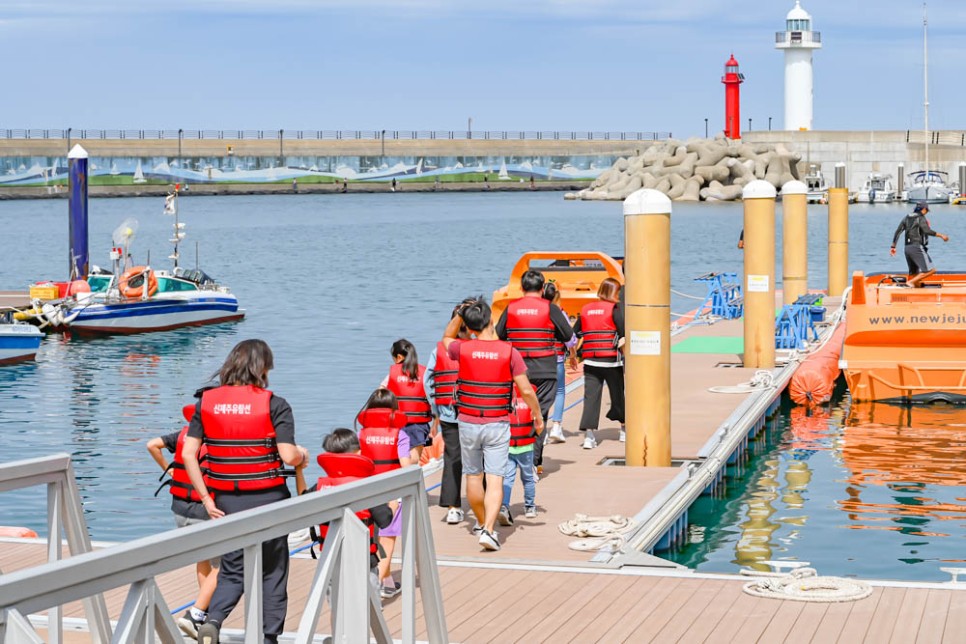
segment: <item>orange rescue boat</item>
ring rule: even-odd
[[[597,291],[600,284],[605,278],[611,277],[623,284],[624,280],[621,258],[614,258],[604,253],[586,251],[536,251],[525,253],[514,266],[507,285],[494,291],[492,301],[493,319],[497,320],[509,303],[523,296],[520,281],[523,274],[530,269],[541,272],[547,281],[554,280],[561,295],[560,308],[569,315],[576,318],[584,305],[597,299]]]
[[[903,275],[877,274],[865,275],[859,270],[853,274],[852,287],[846,314],[846,332],[841,363],[853,400],[911,403],[943,402],[966,403],[966,273],[939,273],[932,271],[909,278]]]

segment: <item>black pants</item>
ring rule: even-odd
[[[461,508],[461,489],[462,469],[461,452],[458,425],[440,421],[440,428],[444,442],[443,466],[439,506],[445,508],[452,507]]]
[[[282,633],[287,610],[287,582],[289,566],[287,535],[262,543],[263,622],[264,636],[277,636]],[[222,555],[217,586],[209,607],[208,620],[222,624],[240,600],[244,589],[244,563],[243,550],[239,549]],[[216,506],[228,515],[289,498],[290,493],[286,485],[264,490],[232,493],[218,490],[215,495]]]
[[[584,398],[580,429],[597,429],[599,424],[603,387],[606,382],[611,402],[611,407],[607,414],[608,419],[623,423],[625,418],[624,407],[624,377],[623,368],[619,366],[611,367],[601,367],[584,364]]]
[[[553,378],[539,379],[534,378],[530,380],[535,389],[544,423],[546,433],[546,423],[548,416],[556,395],[557,381],[555,374]],[[534,445],[534,464],[538,466],[542,465],[543,459],[544,434],[541,434],[537,439]]]
[[[910,276],[926,272],[931,269],[932,263],[927,251],[921,244],[907,244],[904,249],[908,270]]]

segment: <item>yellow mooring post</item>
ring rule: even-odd
[[[650,189],[641,189],[633,193],[624,201],[625,247],[624,273],[625,277],[625,415],[626,433],[625,454],[627,466],[648,466],[667,467],[671,465],[670,403],[670,218],[672,207],[670,199],[661,192]]]
[[[775,212],[776,190],[770,183],[762,180],[754,180],[743,188],[744,222],[744,339],[743,366],[747,368],[772,369],[775,365]]]
[[[783,270],[782,275],[783,303],[786,305],[794,303],[798,298],[808,293],[807,242],[808,229],[807,222],[807,188],[804,183],[792,180],[782,186],[783,242]]]
[[[848,191],[845,178],[845,163],[838,163],[835,167],[835,187],[829,189],[828,210],[828,292],[829,296],[841,296],[848,285]]]

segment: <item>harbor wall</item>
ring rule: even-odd
[[[834,164],[841,162],[846,164],[847,186],[851,192],[860,189],[869,173],[875,171],[892,175],[893,179],[897,177],[899,163],[904,164],[906,177],[912,172],[925,169],[925,140],[929,139],[929,168],[949,173],[949,182],[958,181],[958,164],[966,161],[966,131],[950,130],[930,132],[928,136],[922,131],[904,131],[754,131],[743,133],[743,140],[750,143],[784,144],[800,153],[802,158],[800,169],[803,177],[811,163],[818,165],[829,182],[834,176]]]

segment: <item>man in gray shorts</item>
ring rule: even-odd
[[[510,413],[514,383],[533,413],[535,430],[539,433],[544,429],[538,400],[529,382],[522,356],[507,342],[499,340],[492,325],[490,307],[482,297],[464,303],[446,328],[442,342],[450,358],[459,362],[456,406],[467,499],[477,521],[473,530],[483,548],[492,551],[500,550],[500,545],[495,527],[503,496],[503,476],[507,466],[510,436]],[[458,334],[463,323],[474,339],[458,340]],[[483,484],[485,473],[486,489]]]

